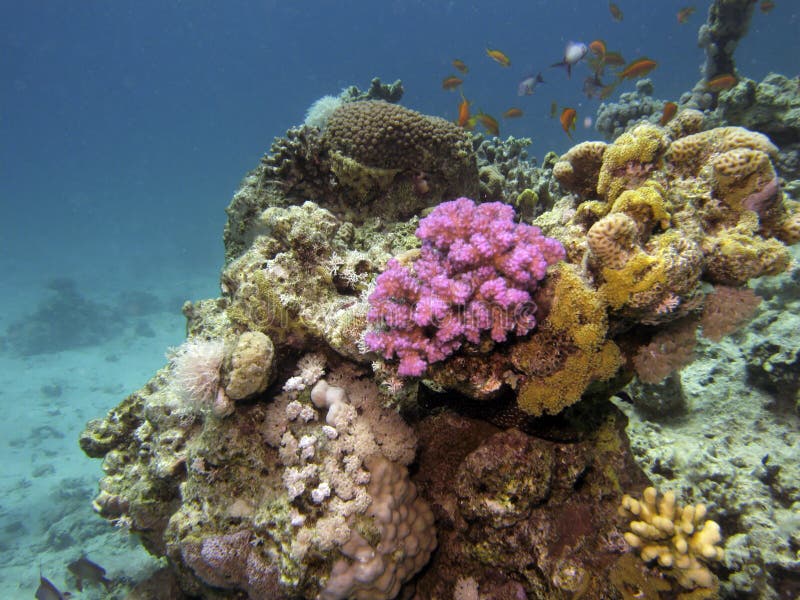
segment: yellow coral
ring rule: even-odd
[[[631,518],[630,529],[624,536],[629,545],[638,551],[645,562],[657,561],[662,568],[668,569],[682,587],[688,589],[715,587],[716,579],[707,566],[710,561],[721,561],[725,553],[720,545],[722,538],[719,525],[714,521],[705,519],[707,512],[704,504],[678,506],[673,492],[668,491],[659,499],[655,488],[649,487],[644,490],[641,501],[627,495],[623,496],[619,510],[623,516]]]
[[[712,185],[716,196],[728,206],[736,210],[742,210],[750,207],[743,206],[743,201],[775,179],[776,175],[769,157],[765,152],[749,148],[736,148],[714,156],[710,160],[710,165],[712,172]],[[776,191],[773,203],[780,201],[780,196]]]
[[[607,319],[605,307],[596,291],[590,288],[578,272],[575,266],[561,262],[550,276],[557,279],[551,310],[546,321],[550,327],[568,337],[581,350],[590,352],[599,347],[604,340],[607,328]]]
[[[331,159],[331,169],[336,178],[339,185],[351,190],[354,196],[361,200],[368,199],[372,193],[388,190],[400,170],[366,166],[353,159],[333,150],[330,155]]]
[[[611,213],[623,212],[632,217],[638,225],[639,232],[648,234],[656,224],[663,229],[669,228],[671,217],[672,205],[665,197],[665,190],[660,184],[654,181],[649,181],[639,188],[622,192],[612,205]]]
[[[656,167],[660,155],[667,146],[667,138],[663,129],[651,124],[642,124],[623,134],[605,150],[598,179],[597,190],[600,195],[605,197],[608,202],[613,202],[628,185],[630,180],[641,176],[641,170]]]
[[[602,274],[605,282],[600,288],[599,292],[608,304],[615,309],[620,309],[627,303],[634,294],[652,291],[657,287],[663,288],[667,280],[666,264],[663,258],[649,255],[639,249],[620,269],[602,268]]]
[[[548,414],[554,415],[578,401],[590,383],[611,379],[623,362],[619,349],[613,341],[607,341],[599,350],[590,352],[579,350],[569,356],[560,370],[547,377],[534,377],[525,382],[518,393],[517,402],[520,409],[533,416]]]
[[[678,113],[674,119],[667,124],[666,128],[672,138],[675,139],[700,132],[703,128],[705,117],[701,111],[692,109],[684,109]]]

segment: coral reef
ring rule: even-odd
[[[657,396],[648,406],[649,418],[692,415],[700,387],[674,372],[698,349],[714,349],[696,331],[727,345],[756,302],[746,286],[756,277],[778,274],[791,266],[788,245],[800,240],[800,216],[775,171],[776,148],[766,137],[739,127],[709,129],[700,112],[683,110],[665,128],[648,121],[629,128],[612,143],[585,142],[536,169],[526,155],[524,140],[479,140],[452,124],[381,100],[344,98],[283,138],[244,181],[229,205],[220,298],[185,303],[187,340],[153,379],[81,434],[82,450],[105,461],[95,511],[137,534],[151,554],[165,557],[184,595],[211,600],[280,598],[363,599],[474,597],[633,598],[646,591],[678,597],[686,583],[712,586],[689,594],[714,594],[713,569],[723,590],[745,590],[747,573],[775,564],[790,572],[787,537],[755,521],[758,504],[731,499],[725,485],[738,469],[725,455],[729,423],[709,432],[692,432],[695,444],[717,444],[680,462],[673,447],[652,428],[632,446],[659,486],[708,503],[708,512],[725,530],[733,551],[717,555],[710,525],[703,540],[658,540],[667,525],[654,520],[626,542],[617,510],[624,491],[635,496],[650,485],[629,454],[624,411],[637,420],[637,403],[616,408],[607,400],[638,374],[639,393],[680,392],[680,402]],[[775,347],[753,343],[750,376],[757,387],[795,386],[796,358]],[[777,471],[760,456],[760,489],[787,500],[797,496],[792,469]],[[759,568],[750,532],[763,533],[783,545]],[[671,546],[672,572],[665,572],[667,552],[629,553],[629,544]],[[777,525],[787,524],[791,501],[769,505]],[[700,564],[712,546],[723,567]],[[692,465],[692,486],[680,480],[682,464]],[[773,334],[777,317],[755,322]],[[724,476],[697,476],[703,466]],[[786,398],[777,400],[775,410],[787,411]]]
[[[664,102],[653,97],[654,88],[651,79],[641,79],[636,82],[636,91],[621,94],[617,102],[603,102],[598,109],[595,129],[607,140],[614,140],[635,124],[645,120],[655,123],[661,118]]]

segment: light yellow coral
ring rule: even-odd
[[[736,210],[752,209],[748,206],[744,206],[744,201],[776,179],[776,175],[768,155],[763,151],[750,148],[736,148],[714,156],[709,161],[712,172],[712,185],[716,196],[728,206]],[[781,198],[776,189],[771,200],[772,204],[779,203]],[[761,206],[757,212],[761,213],[766,211],[768,206]]]
[[[637,249],[635,242],[637,231],[637,225],[633,218],[624,213],[619,212],[607,215],[594,224],[587,233],[587,243],[592,253],[604,268],[621,269]]]
[[[656,561],[672,575],[683,588],[690,589],[715,587],[716,579],[708,568],[707,563],[722,560],[724,552],[720,544],[722,539],[719,525],[714,521],[705,519],[707,512],[704,504],[681,506],[677,504],[675,494],[669,490],[659,498],[655,488],[649,487],[644,490],[641,501],[627,495],[623,496],[619,510],[623,516],[631,518],[630,531],[624,534],[625,539],[631,547],[639,551],[641,558],[646,562]]]
[[[227,369],[227,382],[224,387],[229,399],[238,400],[264,391],[269,383],[272,373],[275,351],[273,343],[268,336],[261,332],[255,331],[249,331],[240,335],[230,357]]]
[[[687,175],[696,175],[712,156],[736,149],[744,148],[761,151],[771,157],[777,156],[778,150],[765,135],[739,127],[721,127],[683,137],[672,142],[665,156],[666,160],[677,169]]]

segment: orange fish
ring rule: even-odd
[[[618,22],[623,21],[623,12],[616,3],[610,2],[609,5],[609,10],[613,19]]]
[[[687,6],[678,11],[676,16],[678,24],[685,24],[689,18],[696,10],[694,6]]]
[[[593,41],[589,45],[589,49],[595,54],[601,57],[604,57],[607,49],[604,41],[598,39]]]
[[[460,86],[463,82],[463,80],[455,76],[450,76],[445,78],[442,82],[442,88],[449,91],[454,90]]]
[[[456,69],[461,73],[464,74],[468,73],[468,69],[469,70],[467,66],[462,60],[458,59],[454,59],[452,62],[452,66]]]
[[[614,51],[607,51],[604,56],[604,61],[606,65],[613,66],[623,66],[626,62],[621,53]]]
[[[735,76],[728,74],[722,74],[717,76],[706,82],[706,87],[709,91],[718,92],[730,89],[736,85],[738,81]]]
[[[495,119],[489,115],[482,112],[477,113],[476,118],[489,134],[495,136],[499,136],[499,125],[496,119]]]
[[[492,49],[487,48],[486,53],[489,57],[496,61],[499,64],[504,67],[510,66],[511,62],[509,58],[500,50]]]
[[[461,128],[466,128],[470,119],[470,113],[469,102],[462,93],[461,96],[462,99],[458,107],[458,114],[457,123]]]
[[[609,84],[602,88],[597,96],[601,100],[605,100],[610,97],[616,88],[615,84]]]
[[[759,6],[760,11],[765,14],[767,14],[772,11],[775,7],[775,3],[770,0],[762,0]]]
[[[663,109],[662,115],[658,123],[662,126],[666,125],[675,115],[677,113],[678,105],[674,102],[669,101],[664,104]]]
[[[630,79],[642,77],[650,72],[657,66],[656,62],[648,58],[643,57],[635,60],[630,63],[619,73],[618,77],[621,79]]]
[[[577,113],[575,109],[571,108],[564,108],[559,119],[561,124],[562,128],[568,136],[572,139],[571,131],[575,129],[576,125],[577,117]]]
[[[503,113],[503,118],[518,118],[523,116],[523,112],[520,108],[512,107]]]

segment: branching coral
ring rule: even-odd
[[[564,258],[564,248],[554,239],[543,237],[539,228],[514,223],[514,208],[500,203],[476,204],[468,199],[462,198],[440,205],[420,223],[416,234],[423,242],[419,257],[410,269],[391,259],[386,270],[378,277],[376,287],[369,299],[371,306],[367,319],[377,328],[367,333],[364,341],[371,350],[381,352],[386,359],[399,358],[398,374],[406,376],[421,376],[429,363],[441,361],[459,349],[464,342],[479,344],[484,332],[495,342],[504,342],[509,334],[524,335],[536,325],[531,295],[545,275],[547,267]]]
[[[620,508],[621,515],[631,518],[630,531],[623,534],[631,547],[639,551],[642,559],[646,562],[657,561],[660,567],[668,570],[685,589],[713,588],[717,581],[706,564],[722,560],[724,553],[720,543],[722,539],[719,525],[714,521],[705,519],[707,512],[704,504],[678,506],[673,492],[667,492],[659,499],[655,488],[649,487],[644,490],[641,501],[627,495],[623,496]]]

